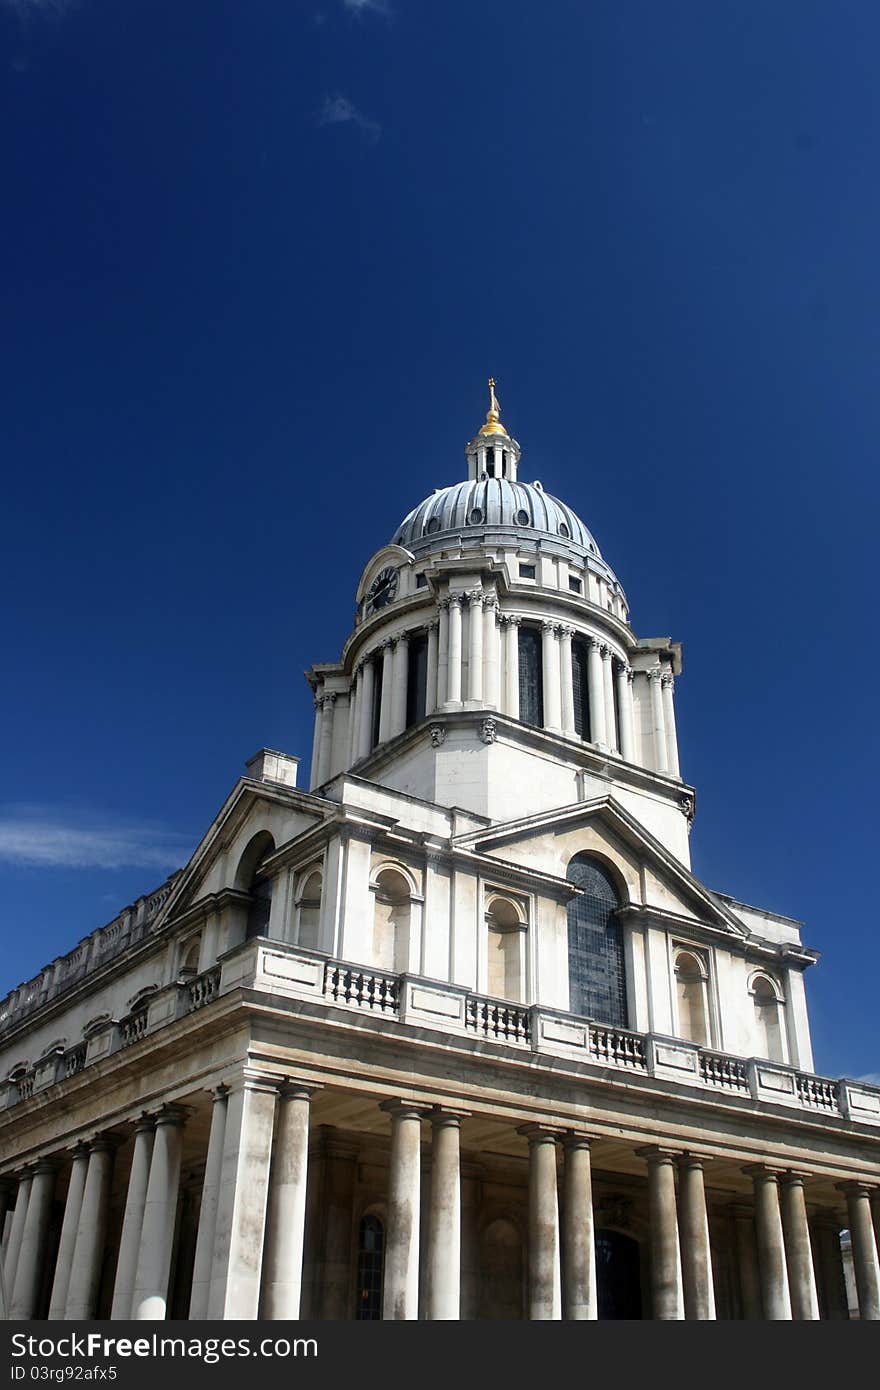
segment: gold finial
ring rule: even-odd
[[[489,378],[488,383],[490,394],[490,407],[486,417],[486,422],[480,431],[480,435],[497,434],[507,436],[507,432],[500,420],[500,406],[495,393],[495,387],[496,383],[494,378]]]

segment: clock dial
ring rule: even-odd
[[[383,607],[392,601],[396,595],[399,581],[398,571],[391,567],[387,567],[379,573],[368,591],[368,611],[375,611]]]

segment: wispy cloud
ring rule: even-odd
[[[90,816],[62,815],[39,807],[0,811],[0,862],[26,867],[87,869],[91,868],[114,869],[138,867],[166,870],[185,864],[193,848],[189,839],[161,825]]]
[[[318,124],[324,126],[342,124],[353,124],[369,139],[373,141],[377,140],[381,132],[381,125],[366,116],[344,95],[338,94],[326,97],[317,117]]]
[[[880,1086],[880,1072],[872,1072],[858,1077],[857,1080],[863,1083],[875,1086]]]
[[[390,14],[390,7],[386,0],[342,0],[343,6],[346,11],[357,16],[362,16],[370,13],[381,14],[386,16]]]
[[[5,8],[14,10],[22,15],[37,14],[41,13],[45,14],[60,13],[72,8],[77,0],[0,0],[0,2]]]

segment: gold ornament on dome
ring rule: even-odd
[[[500,406],[495,393],[495,378],[490,378],[488,382],[490,393],[490,407],[486,417],[486,422],[479,431],[480,435],[502,435],[509,438],[508,433],[500,420]]]

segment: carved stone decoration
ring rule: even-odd
[[[694,800],[691,796],[685,795],[679,798],[679,805],[682,812],[686,817],[690,825],[693,820],[695,812]]]
[[[479,732],[479,736],[482,742],[486,744],[491,744],[495,742],[497,737],[497,727],[496,720],[490,716],[481,721]]]
[[[435,724],[430,727],[430,735],[432,747],[437,748],[441,746],[445,741],[447,736],[447,732],[444,726]]]
[[[632,1206],[632,1200],[626,1196],[615,1194],[600,1198],[596,1207],[596,1216],[595,1221],[597,1227],[610,1226],[625,1229],[629,1228],[631,1219],[630,1214]]]

